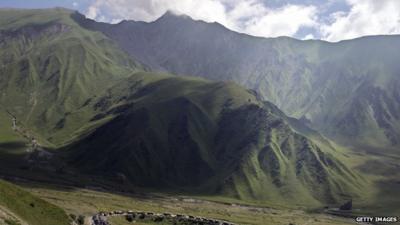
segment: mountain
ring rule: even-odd
[[[254,94],[232,83],[211,82],[199,79],[175,77],[145,73],[139,73],[108,90],[108,95],[95,100],[88,107],[97,108],[99,113],[92,119],[97,120],[112,115],[111,119],[83,139],[68,148],[73,149],[72,164],[81,170],[92,174],[114,176],[121,174],[135,184],[145,186],[223,195],[251,201],[282,203],[318,205],[322,202],[336,202],[351,196],[358,196],[364,182],[358,174],[351,171],[339,158],[345,156],[335,149],[312,141],[294,131],[268,104],[258,100]]]
[[[348,165],[348,156],[301,122],[286,116],[273,104],[265,101],[255,92],[244,88],[232,82],[215,82],[193,77],[182,77],[151,72],[134,57],[130,57],[110,38],[99,32],[87,29],[77,18],[78,14],[73,11],[58,8],[45,10],[2,10],[0,18],[0,62],[1,112],[7,119],[2,118],[0,154],[3,161],[12,168],[9,158],[18,159],[18,165],[27,159],[36,164],[7,170],[16,173],[26,167],[49,177],[65,178],[58,174],[59,167],[65,165],[76,174],[94,175],[112,180],[113,176],[122,177],[125,181],[136,185],[163,190],[180,190],[186,193],[209,194],[251,201],[313,206],[330,203],[338,203],[350,197],[357,198],[362,196],[367,183],[359,173],[351,171],[352,165]],[[50,152],[38,151],[46,156],[43,168],[36,155],[25,152],[26,144],[36,145],[36,139],[40,148]],[[13,116],[17,119],[14,130],[10,128]]]
[[[0,224],[18,224],[41,225],[52,225],[56,224],[63,225],[69,225],[71,221],[63,210],[35,196],[8,182],[0,180]]]
[[[92,97],[107,87],[136,71],[143,69],[141,65],[133,60],[116,47],[114,43],[103,35],[88,31],[82,28],[71,19],[70,15],[72,11],[61,9],[52,9],[50,10],[1,10],[0,21],[0,46],[1,50],[0,55],[0,100],[3,110],[7,110],[16,117],[19,123],[31,128],[31,133],[37,133],[42,139],[43,144],[53,144],[57,145],[66,140],[66,135],[79,128],[83,124],[74,124],[74,121],[79,121],[76,112]],[[83,116],[84,112],[78,115]]]
[[[214,80],[234,81],[256,91],[283,110],[288,115],[300,119],[322,133],[343,143],[355,146],[367,146],[381,148],[396,148],[400,143],[400,80],[398,75],[399,67],[397,60],[400,54],[395,47],[400,44],[400,36],[373,36],[335,43],[313,40],[302,41],[286,37],[272,38],[260,38],[237,33],[229,30],[217,23],[208,23],[193,20],[186,16],[179,16],[169,12],[152,23],[126,21],[113,25],[95,22],[78,15],[74,16],[75,20],[89,29],[101,31],[115,41],[120,47],[143,63],[155,70],[164,71],[182,75],[192,75]]]

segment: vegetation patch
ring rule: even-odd
[[[33,195],[28,192],[21,189],[16,186],[4,181],[0,181],[0,205],[8,209],[16,215],[31,225],[69,225],[69,219],[63,210]],[[16,224],[16,221],[9,220],[7,224]]]

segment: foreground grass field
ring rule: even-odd
[[[54,205],[51,204],[9,183],[0,180],[0,211],[4,214],[3,218],[3,223],[11,225],[21,224],[38,225],[69,225],[70,220],[63,210]]]
[[[298,209],[270,208],[262,208],[229,204],[218,203],[210,201],[201,200],[183,196],[177,197],[158,194],[147,195],[137,194],[132,195],[114,194],[103,192],[84,189],[71,189],[59,187],[50,188],[37,185],[24,185],[25,189],[37,196],[46,200],[62,208],[69,214],[90,216],[100,211],[125,210],[143,211],[163,213],[166,212],[204,217],[218,219],[245,225],[286,225],[290,224],[303,225],[321,224],[332,225],[344,225],[353,224],[352,220],[321,214],[312,214]],[[123,218],[115,217],[111,219],[112,225],[117,225],[130,224]],[[134,223],[137,224],[153,224],[149,222]]]

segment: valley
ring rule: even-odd
[[[181,196],[173,194],[157,193],[112,193],[105,191],[98,191],[87,189],[79,189],[60,186],[51,186],[39,184],[25,183],[21,183],[22,186],[37,196],[63,208],[70,214],[91,216],[99,212],[104,212],[128,210],[145,212],[178,214],[189,215],[225,220],[239,224],[282,224],[286,225],[291,223],[296,224],[348,224],[353,224],[352,219],[342,219],[338,217],[313,213],[308,213],[302,210],[293,208],[247,206],[238,204],[223,203],[217,199],[211,200],[211,198],[206,196],[197,196],[195,200],[189,196]],[[109,220],[115,224],[128,224],[124,217],[114,217]]]

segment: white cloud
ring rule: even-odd
[[[330,0],[326,2],[312,5],[292,4],[281,5],[277,8],[273,8],[265,4],[266,0],[138,0],[93,0],[92,4],[87,8],[86,15],[90,18],[105,22],[116,23],[124,19],[150,22],[155,20],[168,10],[188,15],[195,19],[210,22],[218,22],[233,30],[251,35],[267,37],[286,36],[299,37],[303,39],[312,39],[319,38],[330,41],[337,41],[345,39],[350,39],[367,35],[390,34],[400,34],[400,0]],[[329,10],[335,3],[340,3],[345,12]],[[303,33],[304,29],[311,32]]]
[[[309,34],[307,35],[302,39],[305,40],[311,40],[315,39],[315,36],[313,34]]]
[[[271,37],[282,36],[291,36],[297,33],[298,30],[302,27],[313,27],[317,26],[317,8],[313,6],[286,5],[284,7],[272,10],[273,9],[265,9],[265,14],[260,17],[254,17],[248,21],[244,25],[244,31],[249,34],[257,36]]]
[[[87,17],[93,19],[98,19],[98,8],[94,6],[90,6],[87,11],[86,14]]]
[[[176,0],[172,1],[168,0],[96,0],[93,4],[89,6],[86,13],[87,17],[100,21],[111,22],[115,22],[123,19],[127,19],[150,22],[156,19],[168,10],[188,15],[195,19],[202,20],[209,22],[218,22],[231,29],[236,31],[258,36],[270,37],[283,36],[293,36],[302,27],[313,27],[317,25],[316,17],[317,13],[317,8],[313,6],[293,5],[289,4],[276,9],[269,8],[259,0]]]
[[[348,4],[352,7],[348,13],[341,12],[337,12],[331,15],[332,23],[321,25],[321,34],[324,39],[330,41],[337,41],[345,39],[350,39],[368,35],[391,34],[400,34],[400,0],[347,0]]]
[[[72,6],[76,8],[79,4],[77,2],[73,2],[72,5]]]
[[[86,14],[89,18],[98,19],[102,16],[109,21],[120,18],[142,21],[153,21],[169,10],[188,15],[198,19],[202,19],[206,21],[212,21],[219,20],[224,21],[225,7],[220,1],[212,0],[204,0],[200,1],[194,0],[179,0],[175,1],[165,0],[95,0],[93,4],[89,6]]]

